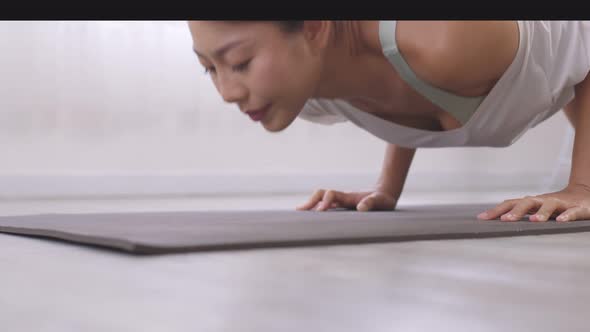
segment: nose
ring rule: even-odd
[[[228,103],[236,103],[240,101],[240,100],[244,100],[247,96],[247,89],[243,84],[239,82],[234,79],[229,78],[225,78],[218,81],[218,90],[224,101]]]

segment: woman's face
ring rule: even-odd
[[[321,66],[321,57],[313,49],[313,43],[309,43],[303,32],[286,33],[274,22],[264,22],[190,21],[189,26],[193,41],[193,47],[201,63],[208,73],[221,97],[228,103],[235,103],[242,112],[266,110],[259,120],[266,130],[273,132],[281,131],[294,121],[308,98],[312,97],[318,84]]]

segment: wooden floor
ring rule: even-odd
[[[159,256],[137,256],[54,241],[0,234],[0,281],[0,327],[8,331],[302,331],[589,331],[590,325],[590,233],[466,240],[421,241],[398,243],[179,254]],[[219,198],[128,200],[59,200],[3,201],[0,206],[3,215],[57,212],[92,212],[150,210],[291,208],[306,197],[260,197],[227,200]],[[408,198],[399,204],[489,201],[490,196],[467,194]]]

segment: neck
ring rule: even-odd
[[[379,38],[378,21],[339,21],[334,23],[330,44],[326,50],[324,64],[317,90],[313,97],[320,98],[358,99],[371,100],[378,103],[388,103],[394,83],[391,78],[397,75],[383,54]]]

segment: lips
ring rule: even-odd
[[[270,104],[268,104],[268,105],[261,109],[248,111],[246,112],[253,121],[259,121],[265,116],[267,112],[270,107]]]

